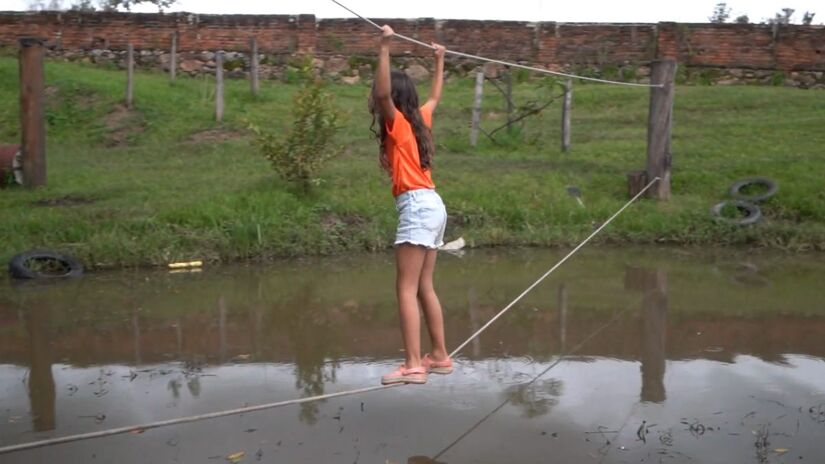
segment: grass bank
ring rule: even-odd
[[[246,120],[276,132],[287,128],[291,98],[297,86],[278,82],[263,82],[260,98],[251,98],[245,81],[228,81],[226,118],[220,126],[213,121],[213,83],[207,79],[182,78],[173,84],[160,74],[138,73],[133,111],[120,107],[126,73],[61,62],[47,62],[49,186],[33,191],[14,188],[0,191],[0,263],[26,248],[50,248],[74,254],[90,266],[130,266],[193,259],[217,261],[383,249],[390,245],[396,216],[387,180],[377,167],[375,143],[368,137],[367,84],[329,86],[344,113],[346,126],[338,139],[343,151],[324,172],[325,182],[307,197],[280,181],[250,143]],[[672,202],[644,201],[630,209],[596,239],[603,243],[664,243],[684,245],[739,245],[800,251],[825,249],[825,130],[825,91],[772,87],[729,87],[679,86],[674,113]],[[493,143],[483,138],[475,150],[467,143],[474,79],[457,78],[449,80],[434,123],[437,146],[435,180],[449,210],[448,239],[464,236],[472,246],[522,245],[552,246],[576,243],[626,201],[625,173],[645,166],[647,90],[577,84],[574,101],[572,153],[560,153],[558,104],[527,120],[516,132]],[[781,192],[762,207],[766,219],[755,227],[737,228],[712,221],[707,212],[735,179],[751,175],[769,176],[780,182]],[[0,144],[19,141],[17,64],[13,58],[0,58]],[[504,120],[502,97],[487,85],[483,126],[491,130]],[[540,100],[549,95],[548,87],[536,81],[515,85],[517,101]],[[571,184],[581,188],[584,208],[565,191]]]

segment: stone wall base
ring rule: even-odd
[[[825,74],[821,71],[784,71],[734,68],[689,67],[681,66],[677,75],[677,83],[682,84],[709,85],[766,85],[802,88],[825,88]],[[312,63],[318,75],[331,81],[355,84],[371,80],[376,60],[375,56],[353,56],[329,55],[312,57]],[[649,82],[649,64],[626,63],[620,66],[609,65],[600,67],[589,65],[570,64],[545,66],[530,64],[532,66],[581,75],[623,81],[645,83]],[[259,59],[260,78],[289,82],[297,77],[297,71],[307,57],[301,55],[279,54],[260,54]],[[88,63],[106,67],[126,68],[126,52],[106,49],[86,50],[50,50],[48,54],[51,59]],[[210,51],[179,53],[177,57],[178,74],[187,74],[193,76],[215,74],[215,53]],[[482,64],[476,61],[448,58],[445,68],[448,77],[464,76],[482,69],[488,77],[496,77],[506,70],[503,66],[491,63]],[[163,50],[141,50],[136,53],[136,68],[169,72],[170,52]],[[430,77],[431,60],[401,56],[393,58],[394,66],[403,69],[418,82],[427,81]],[[228,77],[238,79],[248,78],[249,55],[241,52],[224,52],[224,68]],[[539,74],[515,68],[514,73],[519,81],[535,78]]]

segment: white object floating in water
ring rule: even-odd
[[[444,251],[448,251],[453,252],[461,250],[465,247],[466,243],[462,236],[456,240],[447,243],[441,246],[438,250]]]
[[[179,269],[198,268],[202,266],[202,261],[193,261],[189,262],[179,262],[167,264],[169,269]]]

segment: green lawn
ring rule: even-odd
[[[213,81],[202,78],[183,78],[171,85],[163,74],[138,73],[132,113],[117,109],[124,92],[125,73],[68,63],[47,62],[49,186],[31,192],[17,188],[0,190],[0,261],[6,262],[13,254],[31,248],[57,249],[79,256],[88,266],[130,266],[193,259],[217,261],[383,249],[390,245],[396,220],[388,180],[379,170],[366,107],[367,85],[329,85],[346,119],[338,141],[342,153],[323,174],[325,182],[307,197],[281,182],[253,146],[245,129],[248,120],[272,131],[287,130],[294,85],[267,80],[258,99],[251,98],[246,81],[228,81],[225,123],[217,126],[213,119]],[[800,251],[825,249],[825,91],[745,86],[726,87],[678,86],[674,112],[672,201],[665,203],[645,201],[632,207],[596,239],[604,243],[663,243],[693,245],[739,245]],[[574,97],[572,153],[560,153],[560,108],[556,103],[495,144],[483,138],[477,149],[468,146],[473,77],[449,79],[435,119],[436,159],[435,180],[449,210],[448,239],[464,236],[472,246],[518,245],[549,246],[575,244],[626,201],[626,172],[645,167],[648,91],[644,89],[577,84]],[[769,176],[780,182],[780,194],[762,206],[766,220],[754,227],[740,228],[713,222],[707,211],[737,178],[754,175]],[[18,143],[18,91],[16,59],[0,57],[0,143]],[[489,85],[485,89],[484,127],[489,131],[504,120],[502,97]],[[517,102],[549,97],[554,88],[539,80],[515,85]],[[572,184],[581,188],[584,209],[565,190]]]

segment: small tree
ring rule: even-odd
[[[717,4],[712,15],[708,18],[711,23],[725,23],[729,19],[731,10],[726,3],[722,2]]]
[[[92,12],[97,10],[96,6],[92,0],[78,0],[73,3],[70,8],[71,11]]]
[[[750,22],[748,15],[739,15],[735,20],[736,23],[739,24],[749,24]]]
[[[776,13],[774,18],[767,20],[768,24],[773,24],[786,25],[791,24],[791,18],[794,14],[795,10],[791,8],[783,8],[780,12]]]
[[[29,0],[27,3],[27,9],[31,11],[59,11],[63,9],[62,4],[62,0],[52,0],[48,1],[42,0]]]
[[[803,16],[802,23],[804,25],[811,25],[816,14],[817,13],[806,11]]]
[[[165,9],[175,4],[179,0],[74,0],[69,8],[71,11],[95,11],[99,10],[108,11],[115,11],[122,9],[129,11],[134,5],[145,3],[155,5],[161,13]],[[27,5],[28,9],[34,11],[42,11],[46,10],[53,11],[64,11],[63,0],[28,0]]]
[[[177,3],[177,0],[100,0],[101,9],[108,11],[115,11],[120,9],[124,9],[130,11],[133,6],[144,3],[152,4],[156,6],[161,13],[165,9]]]
[[[301,188],[305,194],[314,186],[320,184],[321,180],[318,175],[323,165],[337,153],[337,149],[332,146],[332,140],[339,128],[339,112],[330,93],[324,91],[324,83],[315,77],[311,60],[306,61],[300,71],[301,86],[294,98],[292,111],[293,121],[291,129],[285,136],[278,136],[261,130],[259,126],[251,124],[250,128],[256,135],[257,145],[264,157],[270,161],[273,167],[284,180]]]

